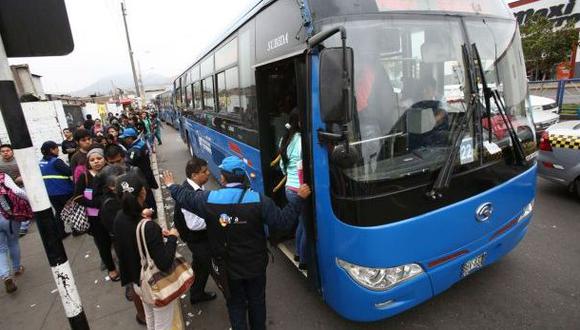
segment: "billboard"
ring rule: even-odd
[[[537,15],[544,16],[553,21],[556,28],[564,25],[568,22],[576,22],[576,27],[580,29],[580,9],[577,5],[577,0],[519,0],[509,2],[509,6],[513,11],[516,18],[519,24],[525,24],[532,16]]]

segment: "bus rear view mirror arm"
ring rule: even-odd
[[[307,42],[310,50],[318,46],[323,42],[340,31],[341,47],[327,47],[321,50],[320,55],[320,73],[319,71],[321,115],[323,121],[327,123],[345,124],[349,122],[354,104],[353,97],[353,73],[354,69],[353,58],[354,57],[352,48],[347,48],[346,43],[347,34],[344,26],[340,26],[320,32],[312,37]]]
[[[344,27],[343,26],[339,26],[328,30],[322,31],[320,32],[308,39],[307,44],[309,49],[311,49],[319,45],[327,39],[339,32],[341,33],[341,38],[345,44],[346,39],[346,31]]]

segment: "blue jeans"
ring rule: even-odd
[[[305,264],[308,262],[307,242],[305,229],[304,218],[302,214],[299,217],[299,222],[296,231],[295,235],[296,251],[296,255],[298,255],[300,263]],[[288,202],[292,202],[300,198],[295,191],[286,188],[285,192]]]
[[[15,272],[20,266],[20,255],[19,236],[20,222],[9,221],[0,215],[0,279],[5,279],[9,277],[14,269]],[[9,260],[13,260],[10,266]]]

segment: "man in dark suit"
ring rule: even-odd
[[[194,214],[184,209],[178,202],[175,206],[174,219],[175,226],[179,232],[182,240],[186,242],[192,253],[192,267],[195,273],[195,279],[190,291],[190,303],[195,304],[201,302],[216,299],[216,292],[206,292],[205,289],[209,274],[211,265],[211,254],[208,239],[205,220]],[[193,157],[187,164],[185,169],[187,178],[183,184],[186,188],[194,191],[203,189],[204,184],[208,181],[210,173],[205,160]]]

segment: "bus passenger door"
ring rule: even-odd
[[[307,113],[307,85],[306,58],[304,54],[256,68],[256,75],[261,159],[265,194],[271,197],[281,207],[286,204],[284,175],[281,170],[279,149],[280,143],[287,131],[286,125],[289,120],[290,112],[294,109],[298,109],[302,131],[302,143],[303,177],[305,182],[311,184],[312,180],[310,167],[311,161],[310,149],[309,117]],[[316,245],[312,208],[309,201],[305,207],[303,215],[306,227],[308,266],[302,273],[308,277],[315,288],[319,288],[317,261],[315,254]],[[270,242],[275,245],[298,267],[298,263],[293,259],[296,252],[296,243],[294,239],[294,234],[282,236],[271,233]]]

